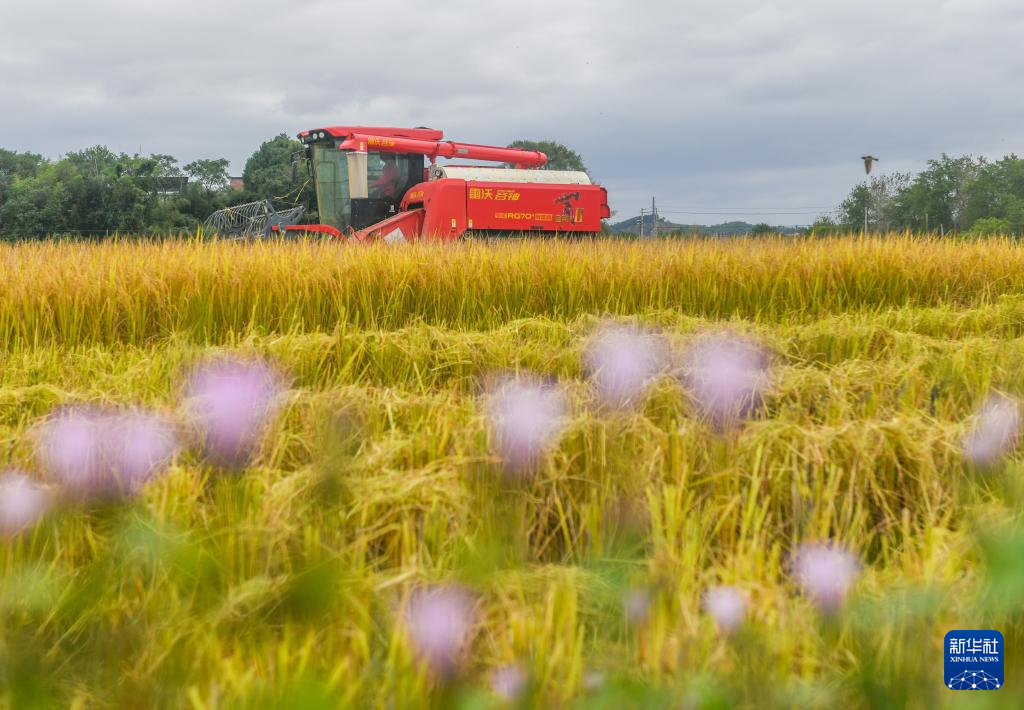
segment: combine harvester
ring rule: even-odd
[[[315,186],[320,224],[290,224],[291,210],[276,213],[259,210],[261,222],[256,232],[320,234],[362,242],[383,241],[390,243],[425,239],[453,241],[468,233],[490,236],[536,234],[584,237],[601,231],[601,220],[610,216],[606,190],[580,171],[537,170],[548,161],[542,152],[443,141],[440,130],[336,126],[304,131],[298,137],[305,147],[304,159]],[[438,158],[485,161],[509,164],[515,167],[437,164]],[[233,216],[232,210],[223,210],[210,219],[223,224]]]

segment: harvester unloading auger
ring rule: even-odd
[[[602,219],[610,216],[606,190],[580,171],[535,170],[548,162],[542,152],[443,141],[442,131],[424,128],[415,129],[336,126],[304,131],[298,135],[305,148],[305,160],[314,182],[320,222],[316,224],[283,224],[278,212],[274,212],[278,224],[264,227],[265,232],[311,233],[361,241],[401,242],[421,239],[454,240],[469,232],[493,235],[531,233],[581,236],[599,233]],[[438,157],[510,164],[514,167],[437,164]]]

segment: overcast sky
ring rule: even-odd
[[[557,139],[582,153],[594,178],[608,187],[616,219],[633,216],[656,195],[663,216],[677,222],[714,223],[737,218],[781,224],[803,224],[838,203],[864,172],[858,157],[869,152],[882,158],[881,170],[916,171],[939,153],[999,155],[1024,151],[1024,0],[740,0],[696,1],[586,0],[418,1],[212,0],[0,0],[0,146],[52,156],[100,143],[125,152],[170,153],[185,162],[198,157],[228,157],[236,174],[259,143],[278,133],[340,123],[440,127],[451,139],[502,145],[516,138]]]

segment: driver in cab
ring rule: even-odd
[[[400,186],[400,177],[396,159],[394,155],[383,155],[381,158],[383,162],[383,168],[381,174],[370,186],[371,195],[382,198],[394,199],[399,197],[398,193]]]

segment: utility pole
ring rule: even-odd
[[[639,232],[639,238],[643,239],[644,233],[644,221],[645,211],[642,207],[640,211]]]
[[[656,206],[655,197],[652,196],[652,224],[651,237],[657,237],[658,223],[658,218]]]

